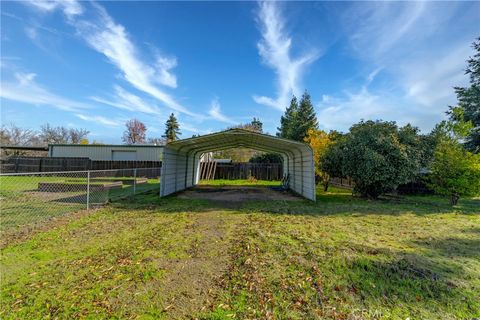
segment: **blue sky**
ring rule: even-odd
[[[466,85],[468,78],[464,75],[465,61],[472,53],[471,44],[480,34],[480,2],[135,2],[84,2],[66,1],[43,1],[1,2],[1,122],[37,130],[44,123],[89,129],[89,139],[119,144],[126,120],[137,117],[147,125],[147,137],[161,137],[167,116],[173,111],[179,118],[183,137],[215,131],[259,117],[268,133],[274,134],[280,118],[292,94],[299,95],[306,89],[311,93],[321,129],[346,131],[352,124],[364,119],[396,120],[401,125],[409,122],[428,132],[443,117],[448,105],[456,103],[452,86]]]

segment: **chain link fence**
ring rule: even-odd
[[[135,169],[103,170],[97,171],[78,171],[38,173],[0,174],[0,233],[9,232],[28,225],[36,224],[67,213],[95,208],[108,202],[150,191],[159,191],[160,179],[160,168],[139,168]]]

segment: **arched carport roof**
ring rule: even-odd
[[[200,159],[201,153],[239,147],[244,147],[269,152],[274,152],[282,154],[284,158],[284,174],[290,174],[290,188],[301,195],[308,199],[315,200],[315,186],[313,153],[308,144],[242,129],[236,128],[196,137],[174,141],[167,144],[164,149],[162,169],[162,179],[160,196],[164,196],[190,187],[198,183]]]

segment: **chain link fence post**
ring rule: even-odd
[[[90,171],[87,171],[87,197],[86,202],[87,206],[87,210],[89,210],[90,204]]]
[[[134,175],[133,188],[133,195],[137,194],[136,193],[137,174],[137,170],[135,167],[134,171]]]

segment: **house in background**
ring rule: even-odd
[[[95,145],[61,144],[50,144],[48,153],[49,157],[61,157],[84,158],[88,158],[95,161],[161,161],[163,157],[163,146],[153,145]]]

